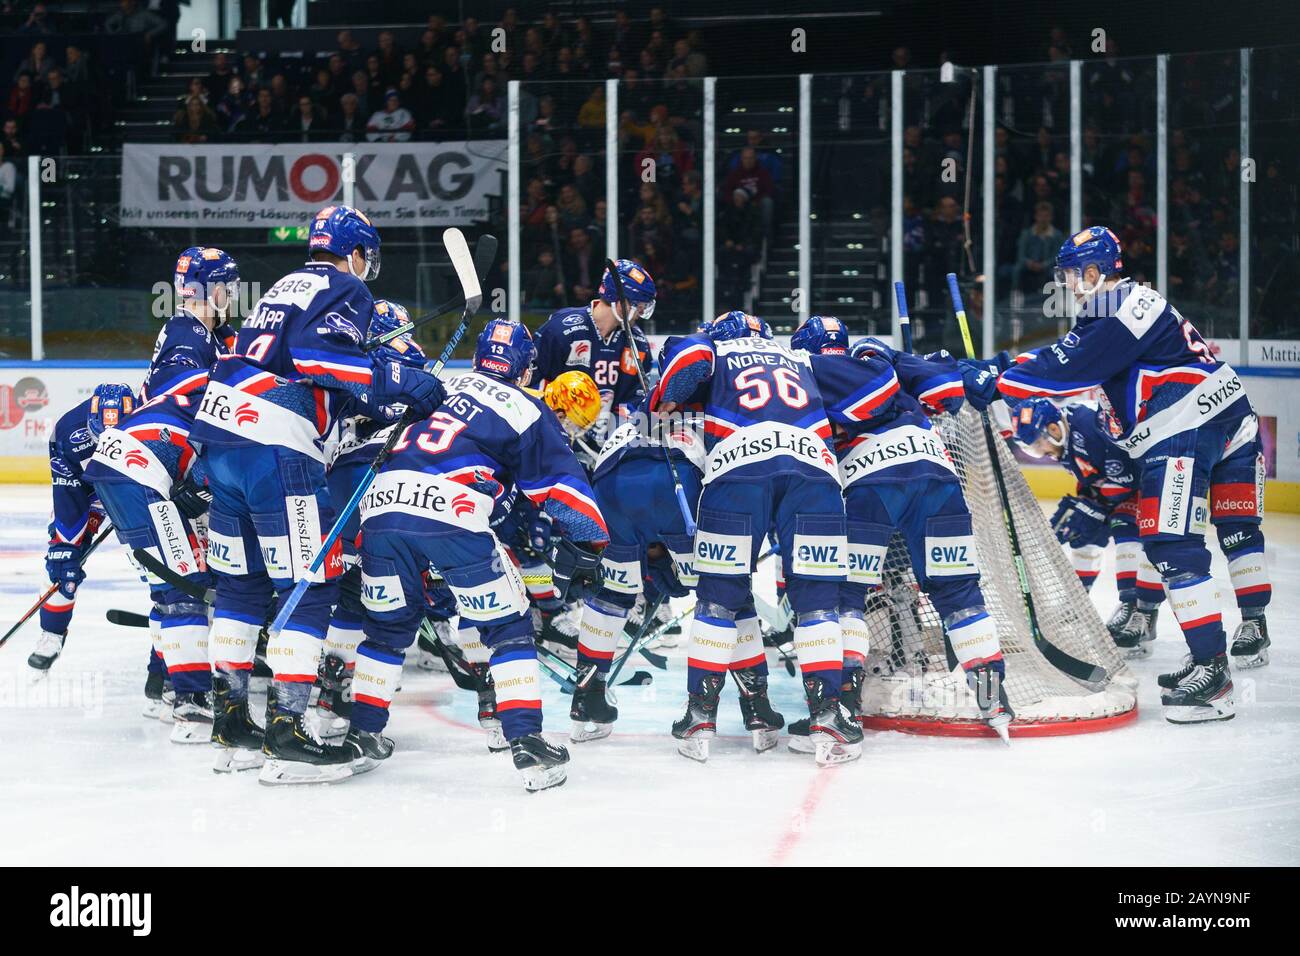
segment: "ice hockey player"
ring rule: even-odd
[[[687,533],[675,495],[673,473],[665,463],[662,447],[668,448],[673,467],[693,508],[698,503],[705,460],[700,415],[679,413],[672,422],[642,410],[610,435],[596,461],[591,484],[609,526],[611,542],[602,554],[600,587],[585,598],[579,631],[577,688],[573,695],[571,740],[578,742],[608,737],[619,712],[606,698],[606,681],[625,623],[639,596],[644,597],[647,617],[670,598],[685,596],[699,581],[694,572],[693,540]],[[728,666],[738,689],[742,717],[760,753],[775,746],[785,718],[773,709],[767,695],[768,667],[753,599],[736,612],[737,641]]]
[[[640,405],[643,396],[635,363],[647,361],[649,342],[636,322],[652,317],[656,301],[656,286],[650,274],[634,260],[620,259],[615,262],[632,315],[628,317],[632,324],[634,343],[628,343],[613,304],[617,302],[616,287],[607,269],[602,279],[597,298],[585,306],[566,308],[554,312],[538,330],[536,344],[538,353],[535,384],[541,388],[567,370],[582,370],[592,377],[601,393],[604,411],[622,417]],[[602,423],[596,430],[596,437],[602,440],[611,429]]]
[[[379,234],[363,214],[345,205],[323,208],[312,221],[308,242],[311,261],[273,284],[239,329],[235,353],[217,360],[191,434],[191,442],[201,446],[213,498],[209,516],[209,566],[216,577],[216,596],[210,646],[215,682],[228,682],[229,713],[243,719],[257,637],[276,592],[287,592],[310,565],[335,517],[325,478],[323,439],[351,400],[407,404],[412,417],[423,418],[439,405],[444,391],[434,375],[394,362],[383,362],[362,351],[363,336],[374,302],[364,283],[379,274]],[[283,630],[272,637],[266,654],[272,663],[274,712],[268,715],[260,780],[269,783],[308,781],[343,758],[339,750],[327,750],[309,734],[303,720],[342,570],[341,547],[337,542]],[[218,736],[226,715],[216,715]]]
[[[1210,554],[1203,540],[1211,515],[1231,519],[1243,530],[1229,543],[1228,556],[1234,588],[1249,598],[1248,612],[1234,638],[1233,657],[1251,664],[1265,661],[1269,639],[1263,613],[1271,593],[1262,560],[1262,463],[1257,420],[1240,377],[1228,364],[1219,362],[1197,330],[1160,293],[1124,277],[1119,243],[1111,229],[1095,225],[1065,240],[1056,260],[1056,279],[1077,304],[1077,324],[1063,338],[1016,365],[1006,357],[963,363],[968,397],[982,405],[997,398],[1068,397],[1101,385],[1113,438],[1141,467],[1138,527],[1146,555],[1161,574],[1191,654],[1182,668],[1160,678],[1166,718],[1177,723],[1231,719],[1235,710],[1219,593],[1210,573]]]
[[[1136,463],[1111,439],[1100,411],[1092,404],[1074,403],[1061,408],[1047,398],[1032,398],[1011,408],[1011,422],[1016,439],[1030,455],[1058,460],[1077,482],[1076,493],[1062,497],[1051,523],[1061,543],[1069,546],[1070,559],[1083,586],[1090,590],[1099,573],[1106,544],[1113,538],[1116,545],[1116,582],[1120,603],[1106,625],[1117,646],[1133,657],[1147,657],[1156,635],[1156,619],[1165,597],[1163,583],[1156,569],[1145,559],[1137,528],[1137,508],[1140,471]]]
[[[831,433],[807,352],[792,351],[771,338],[770,328],[759,318],[734,311],[718,318],[694,334],[665,342],[662,377],[652,392],[649,409],[665,415],[698,402],[704,404],[706,453],[694,556],[699,582],[688,653],[688,699],[685,715],[672,726],[681,754],[703,762],[715,731],[719,695],[738,639],[737,616],[751,601],[751,576],[759,548],[770,529],[781,553],[788,597],[796,617],[795,640],[819,763],[840,763],[860,757],[862,732],[841,707],[842,640],[837,611],[839,587],[845,579],[846,529],[836,461],[827,444]]]
[[[902,532],[918,587],[929,597],[942,622],[952,668],[960,665],[982,716],[1005,740],[1013,714],[1004,691],[1005,665],[995,624],[985,606],[969,508],[950,456],[926,413],[956,413],[964,402],[960,369],[944,352],[927,359],[901,352],[872,337],[855,343],[846,359],[826,354],[823,346],[842,347],[842,331],[813,316],[792,335],[791,344],[822,356],[812,364],[829,419],[834,423],[848,525],[850,575],[840,592],[840,614],[846,635],[844,688],[856,717],[868,647],[864,611],[870,594],[881,589],[886,552],[895,531]],[[807,749],[800,726],[791,726],[791,750]]]
[[[104,515],[94,487],[83,472],[94,452],[98,435],[104,428],[115,425],[138,405],[134,390],[123,384],[99,386],[92,396],[76,405],[57,420],[49,445],[53,508],[45,564],[50,583],[59,587],[39,610],[41,634],[26,663],[36,671],[46,672],[61,654],[73,614],[76,592],[86,575],[81,565],[84,551],[94,537]],[[163,674],[162,661],[150,656],[150,673]]]
[[[413,642],[425,609],[424,571],[432,565],[455,595],[461,620],[472,624],[490,651],[497,715],[526,789],[534,791],[564,783],[568,753],[543,739],[539,672],[533,623],[521,575],[489,527],[494,502],[513,485],[552,520],[552,561],[558,589],[563,598],[575,577],[593,579],[608,533],[585,476],[555,416],[541,400],[524,390],[536,352],[527,328],[520,324],[493,318],[478,337],[472,371],[449,378],[443,406],[428,419],[408,428],[362,502],[362,590],[366,616],[353,683],[352,729],[349,736],[371,762],[387,758],[393,743],[382,735],[406,648]]]
[[[213,585],[205,563],[206,529],[203,522],[210,500],[202,467],[187,437],[206,388],[209,371],[219,355],[228,354],[224,336],[218,332],[238,294],[240,276],[234,259],[218,248],[191,247],[182,253],[176,262],[173,287],[179,306],[160,333],[142,391],[150,399],[114,427],[105,427],[85,474],[94,483],[119,538],[130,548],[144,549],[202,594]],[[209,743],[213,720],[208,640],[208,607],[200,598],[147,573],[164,661],[175,694],[171,740],[178,743]]]
[[[320,683],[319,708],[329,721],[320,725],[322,736],[329,730],[345,731],[351,708],[351,683],[357,647],[362,639],[361,571],[357,555],[360,515],[354,511],[340,535],[344,573],[340,576],[338,600],[328,626],[319,675]],[[402,404],[376,406],[354,399],[338,420],[340,435],[327,475],[331,504],[337,514],[346,505],[386,438],[406,410]],[[422,369],[428,358],[409,331],[373,349],[374,359]],[[367,342],[399,329],[409,322],[409,313],[401,304],[378,298],[366,327]]]

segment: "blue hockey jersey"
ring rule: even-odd
[[[225,324],[210,332],[192,313],[183,309],[165,322],[156,340],[150,364],[141,392],[143,403],[167,395],[185,396],[186,401],[178,403],[183,408],[194,402],[188,418],[192,420],[207,383],[210,370],[219,356],[229,354],[235,332]]]
[[[51,541],[82,545],[92,508],[99,508],[93,482],[86,476],[85,469],[95,450],[95,440],[87,425],[91,399],[88,398],[57,419],[49,447],[52,488],[53,518],[50,528]]]
[[[643,396],[632,352],[620,325],[608,338],[602,338],[595,325],[590,306],[557,310],[537,331],[534,341],[537,349],[536,369],[533,384],[540,388],[567,370],[579,369],[591,376],[601,393],[603,407],[621,414],[639,405]],[[648,340],[640,328],[633,325],[636,358],[644,367],[649,353]]]
[[[1028,354],[1001,375],[998,386],[1003,395],[1016,400],[1037,396],[1056,397],[1078,395],[1100,385],[1114,437],[1127,454],[1136,458],[1161,441],[1219,418],[1240,418],[1251,411],[1241,379],[1229,365],[1215,360],[1209,347],[1191,323],[1154,290],[1125,279],[1112,290],[1095,295],[1070,332],[1055,343]]]
[[[647,410],[647,402],[643,401],[641,406],[633,416],[618,427],[601,446],[592,470],[593,483],[619,466],[622,461],[639,458],[663,459],[662,448],[666,445],[674,468],[692,468],[698,475],[703,473],[705,465],[704,419],[701,413],[693,411],[680,412],[666,418],[652,417]]]
[[[1068,442],[1060,463],[1077,480],[1077,495],[1095,499],[1111,508],[1133,497],[1139,490],[1140,466],[1111,439],[1104,421],[1104,413],[1089,404],[1068,405],[1064,412],[1069,435]]]
[[[281,446],[324,460],[322,443],[348,399],[365,400],[372,382],[372,360],[361,347],[373,306],[373,298],[363,282],[324,263],[310,262],[274,283],[239,329],[234,354],[220,357],[213,369],[191,437],[196,444]]]
[[[558,532],[575,541],[602,544],[609,540],[606,526],[586,477],[552,411],[540,399],[515,386],[477,372],[467,372],[445,381],[448,397],[438,412],[406,429],[386,464],[360,503],[362,519],[366,526],[412,534],[448,533],[449,527],[488,532],[496,500],[515,485],[526,498],[550,515]]]
[[[657,409],[667,402],[683,406],[703,401],[706,460],[703,483],[725,476],[730,479],[758,479],[785,474],[839,477],[835,458],[828,445],[832,431],[812,369],[813,358],[804,350],[791,350],[777,341],[752,336],[715,343],[705,332],[669,339],[665,342],[663,375],[651,394],[650,408]],[[867,408],[876,398],[866,393],[848,404],[843,414],[852,415],[857,407]]]

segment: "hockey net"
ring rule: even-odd
[[[1081,733],[1112,728],[1136,717],[1135,677],[1128,671],[1004,440],[995,435],[994,444],[1005,483],[1042,637],[1073,658],[1103,667],[1105,678],[1088,684],[1057,669],[1041,652],[1030,629],[981,416],[966,405],[958,415],[939,415],[934,422],[952,457],[971,512],[986,609],[996,622],[1006,665],[1006,691],[1017,716],[1010,729],[1013,737]],[[991,735],[960,672],[950,670],[939,614],[918,586],[902,536],[896,534],[886,555],[883,588],[869,599],[866,613],[872,648],[863,693],[863,723],[869,727],[939,735]]]

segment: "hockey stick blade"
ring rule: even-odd
[[[146,551],[137,548],[132,550],[132,555],[138,563],[151,573],[177,589],[201,602],[212,605],[214,597],[214,591],[206,590],[199,585],[194,584],[163,564]]]
[[[481,299],[481,286],[474,259],[463,234],[458,228],[452,227],[443,232],[443,242],[456,273],[466,300],[473,298]]]
[[[657,669],[662,670],[667,670],[667,657],[653,652],[643,645],[638,648],[638,653]]]
[[[458,292],[446,301],[437,305],[419,320],[409,321],[392,330],[366,342],[363,346],[364,351],[371,351],[376,348],[412,331],[445,314],[465,298],[465,290],[463,286]],[[490,234],[484,234],[477,242],[473,258],[473,268],[480,281],[486,276],[494,261],[499,247],[497,238]]]
[[[637,671],[628,678],[620,682],[620,686],[644,686],[652,684],[654,679],[651,673],[644,671]]]
[[[149,627],[149,619],[146,615],[119,609],[110,609],[106,611],[106,619],[111,623],[122,626],[140,628]]]

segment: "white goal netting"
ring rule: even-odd
[[[956,466],[972,516],[986,609],[996,621],[1006,664],[1006,690],[1016,715],[1012,735],[1081,733],[1121,724],[1136,715],[1135,680],[1127,669],[1003,439],[994,435],[994,442],[1025,564],[1041,639],[1075,660],[1104,669],[1092,682],[1068,674],[1049,661],[1034,639],[1028,619],[981,417],[967,405],[957,416],[941,415],[934,420]],[[938,734],[991,734],[979,717],[974,698],[960,673],[950,671],[939,615],[926,596],[919,591],[902,538],[897,534],[887,553],[883,589],[869,599],[867,620],[872,652],[863,697],[864,722],[869,726]]]

